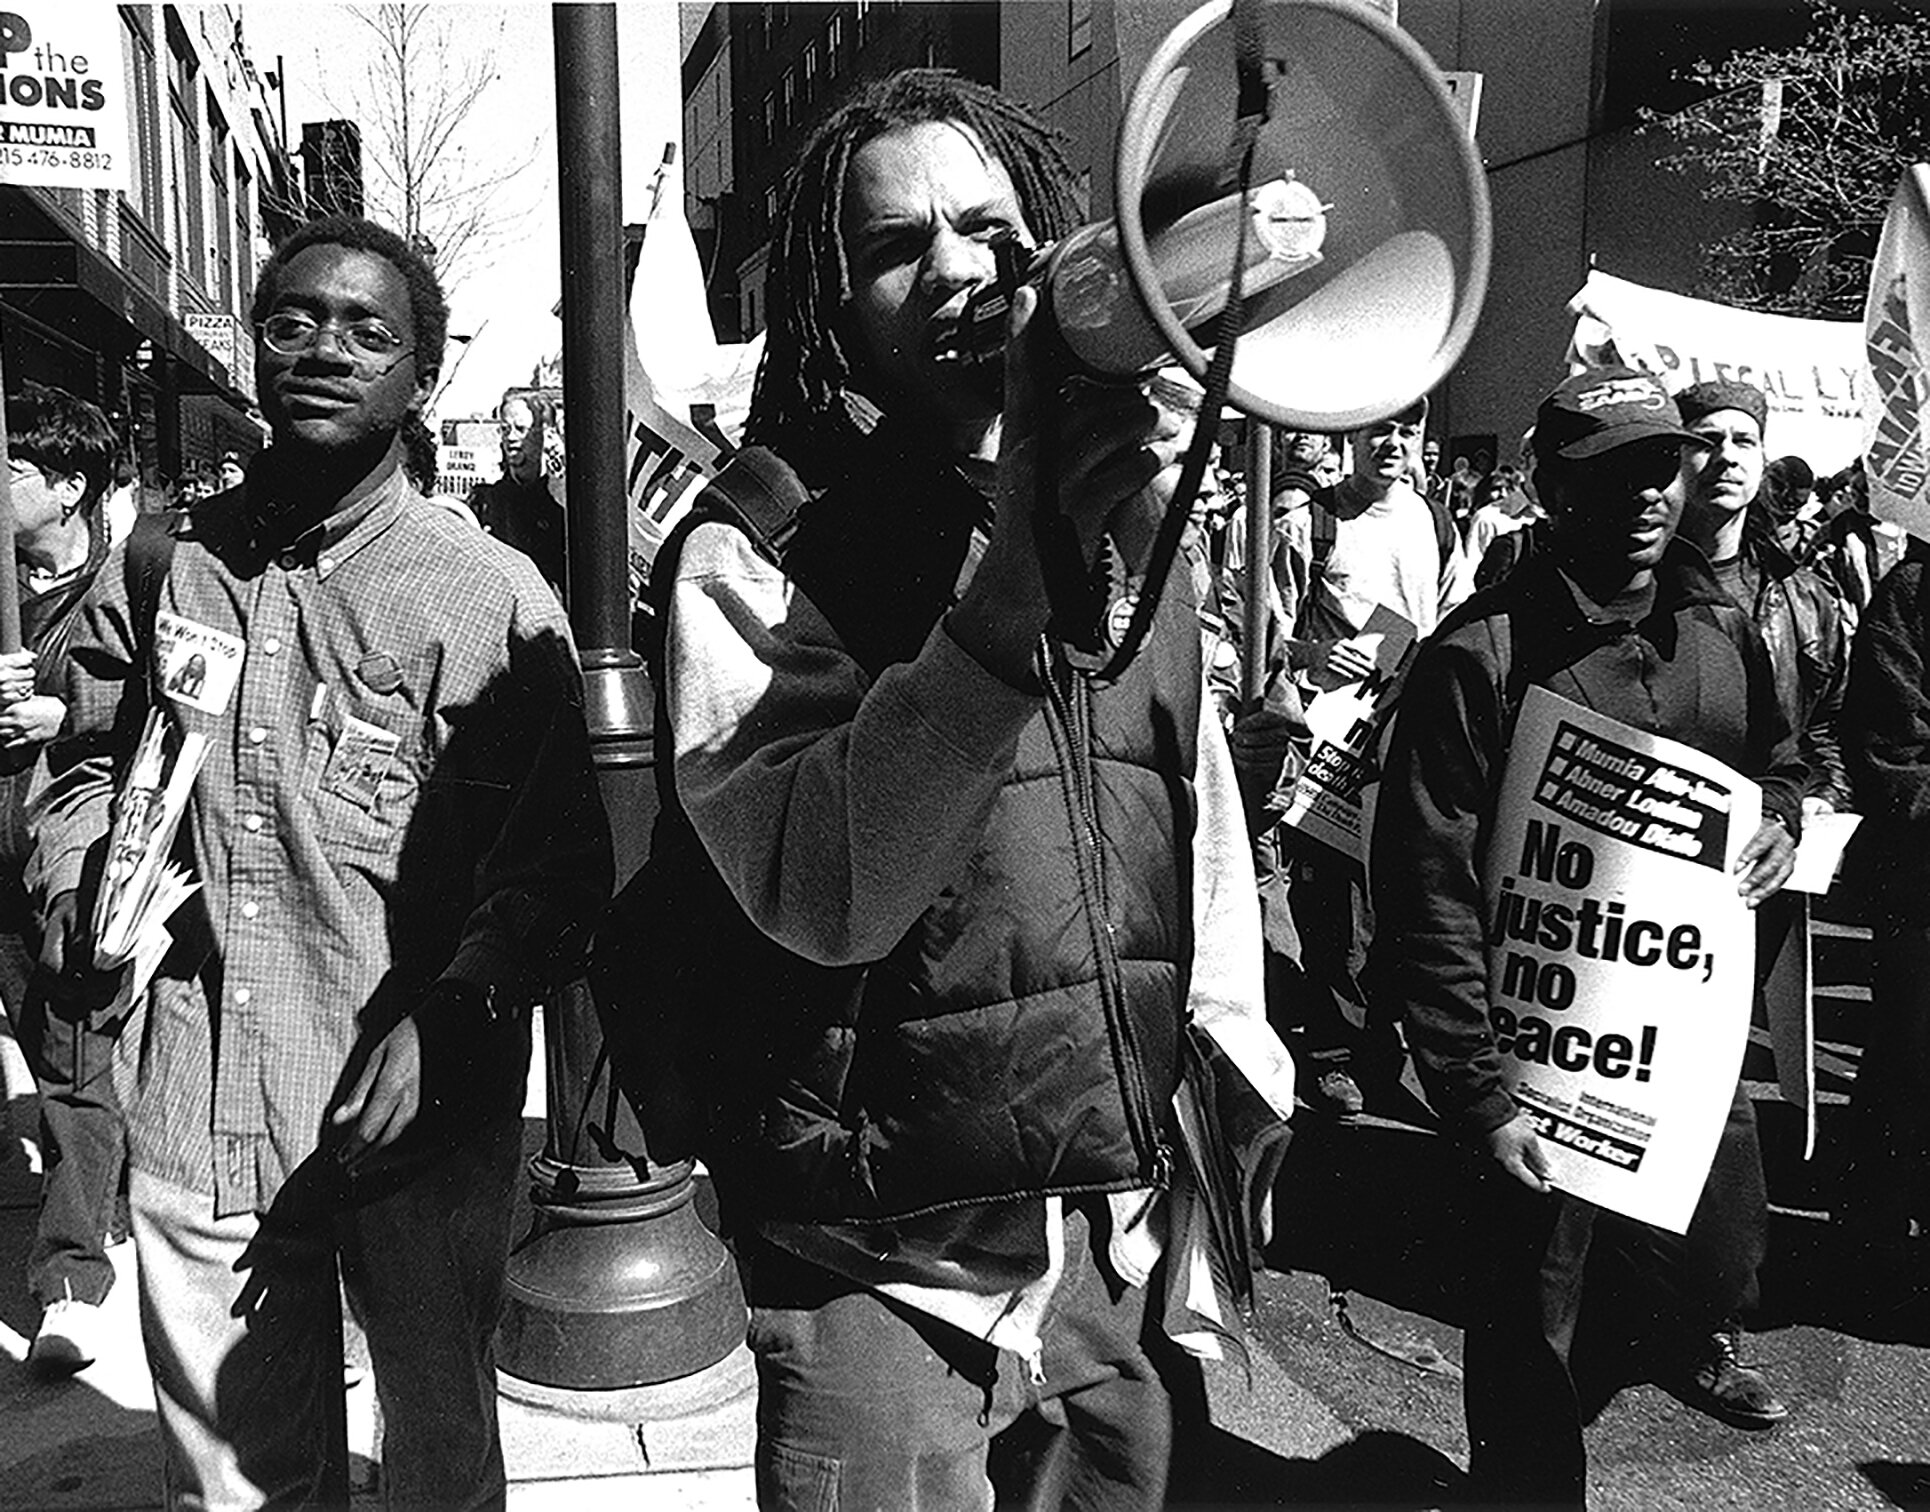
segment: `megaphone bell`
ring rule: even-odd
[[[1340,432],[1398,412],[1439,384],[1470,339],[1486,289],[1491,253],[1490,214],[1483,168],[1432,62],[1414,41],[1359,0],[1257,0],[1268,103],[1244,193],[1233,163],[1235,48],[1231,0],[1213,0],[1182,21],[1153,52],[1130,98],[1115,155],[1116,219],[1083,226],[1033,259],[1009,259],[1013,274],[1040,282],[1043,308],[1075,366],[1099,377],[1126,377],[1174,360],[1203,381],[1216,318],[1226,305],[1241,217],[1246,219],[1242,313],[1227,401],[1246,414],[1291,429]],[[997,352],[1013,283],[981,290],[961,320],[954,355],[964,360]]]

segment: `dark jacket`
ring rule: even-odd
[[[1809,775],[1804,795],[1826,797],[1835,809],[1846,810],[1854,806],[1838,730],[1849,670],[1850,636],[1839,594],[1817,572],[1800,566],[1766,533],[1753,533],[1745,539],[1741,560],[1744,592],[1739,600],[1763,636],[1774,671],[1777,694],[1788,722],[1796,732]]]
[[[1853,648],[1843,723],[1845,752],[1858,810],[1866,816],[1854,846],[1881,922],[1904,924],[1930,923],[1930,561],[1908,557],[1882,579],[1863,617]]]
[[[1192,781],[1201,691],[1197,625],[1187,573],[1174,573],[1140,658],[1109,688],[1061,674],[1020,741],[1016,761],[955,881],[883,959],[865,966],[813,966],[758,934],[703,865],[669,783],[654,847],[677,847],[683,870],[710,900],[711,939],[687,943],[707,975],[705,998],[719,1005],[691,1044],[716,1141],[706,1154],[736,1215],[756,1223],[803,1223],[860,1236],[874,1260],[892,1250],[891,1223],[949,1212],[983,1244],[1009,1255],[1012,1237],[986,1238],[999,1206],[1036,1241],[1037,1220],[1010,1199],[1164,1185],[1168,1168],[1166,1123],[1177,1082],[1190,946]],[[983,501],[954,470],[903,457],[832,486],[804,507],[782,564],[869,673],[914,657],[949,604]]]
[[[1467,601],[1421,649],[1411,665],[1380,791],[1372,848],[1378,970],[1405,1010],[1409,1041],[1429,1099],[1450,1127],[1470,1135],[1492,1130],[1515,1115],[1489,1024],[1488,968],[1481,873],[1515,715],[1528,685],[1538,685],[1635,728],[1691,745],[1762,784],[1765,815],[1780,818],[1797,834],[1804,769],[1775,693],[1773,669],[1760,636],[1745,614],[1721,592],[1699,551],[1676,542],[1658,569],[1656,607],[1639,625],[1592,616],[1548,552],[1528,557],[1505,581]]]
[[[491,535],[529,557],[546,580],[562,594],[567,582],[566,512],[544,479],[525,483],[506,476],[494,482],[479,484],[472,490],[468,502],[479,523]]]

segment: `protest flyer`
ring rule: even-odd
[[[1416,644],[1415,626],[1396,612],[1377,604],[1354,639],[1376,664],[1368,678],[1309,695],[1305,704],[1306,718],[1312,738],[1308,758],[1295,780],[1280,822],[1364,867],[1372,816],[1372,801],[1379,776],[1377,741],[1383,725],[1384,705],[1395,696],[1399,675]]]
[[[1504,777],[1486,865],[1491,1022],[1512,1092],[1537,1125],[1558,1188],[1606,1208],[1678,1233],[1687,1231],[1729,1109],[1749,1029],[1755,958],[1755,921],[1737,893],[1732,867],[1761,822],[1760,788],[1721,763],[1682,744],[1640,732],[1534,686],[1523,702]]]

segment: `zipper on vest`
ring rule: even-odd
[[[1091,732],[1091,686],[1088,679],[1068,668],[1054,667],[1043,680],[1048,693],[1048,726],[1058,750],[1071,817],[1077,873],[1098,967],[1097,984],[1116,1059],[1128,1131],[1142,1170],[1156,1186],[1165,1187],[1170,1179],[1171,1156],[1157,1132],[1159,1123],[1151,1102],[1120,970],[1116,933],[1109,911],[1102,846],[1096,817]],[[1061,683],[1061,675],[1070,679],[1070,690]]]

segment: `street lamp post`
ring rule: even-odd
[[[532,1161],[532,1226],[512,1255],[498,1353],[505,1395],[583,1416],[649,1417],[630,1389],[680,1382],[674,1398],[684,1410],[707,1394],[693,1378],[710,1371],[716,1400],[743,1390],[744,1305],[733,1262],[696,1214],[694,1168],[686,1159],[659,1166],[621,1098],[611,1096],[597,1016],[586,985],[576,982],[549,1004],[545,1015],[547,1134],[544,1151]],[[623,284],[616,14],[611,4],[554,5],[561,224],[571,610],[583,671],[593,754],[615,841],[619,884],[633,874],[646,854],[655,807],[650,690],[641,661],[631,648],[624,465]]]

